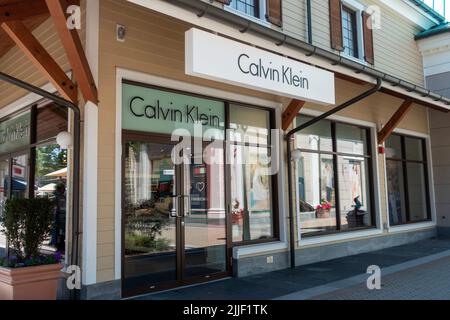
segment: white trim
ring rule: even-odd
[[[374,236],[378,235],[383,234],[383,231],[379,229],[369,229],[371,230],[355,231],[351,231],[343,233],[339,233],[330,235],[319,236],[307,238],[303,238],[298,244],[299,247],[305,247],[314,245],[318,244],[322,244],[339,241],[346,240],[353,240],[359,238]]]
[[[269,22],[265,20],[266,12],[266,1],[264,0],[256,0],[259,1],[260,6],[259,7],[260,11],[259,14],[260,18],[255,17],[238,10],[231,7],[231,3],[228,5],[223,4],[223,9],[226,11],[232,12],[232,13],[247,19],[259,24],[269,27],[273,25]],[[232,2],[234,1],[236,0],[232,0]]]
[[[405,225],[391,226],[389,228],[389,233],[394,233],[417,230],[418,231],[428,228],[436,227],[437,226],[436,222],[431,221],[429,222],[425,222],[406,224]]]
[[[84,167],[83,174],[83,244],[82,260],[83,266],[83,284],[88,285],[96,283],[97,265],[97,197],[98,153],[98,107],[90,101],[85,105],[84,112],[84,159],[83,163]]]
[[[233,259],[239,259],[244,257],[249,256],[257,255],[263,253],[267,253],[275,251],[285,251],[288,247],[288,243],[285,241],[279,241],[275,242],[261,244],[257,244],[239,247],[233,247]]]
[[[374,179],[373,184],[373,192],[375,192],[375,201],[374,205],[375,209],[376,228],[368,230],[343,232],[330,235],[319,235],[312,237],[301,237],[301,232],[299,227],[298,230],[298,246],[301,247],[321,243],[325,243],[376,235],[383,233],[383,224],[381,202],[380,179],[377,138],[377,127],[376,123],[337,115],[332,115],[326,119],[348,124],[366,127],[370,129],[371,139],[372,164],[373,176]],[[323,112],[316,110],[305,108],[298,114],[309,116],[318,116],[324,113]]]
[[[122,174],[121,170],[122,156],[122,80],[125,79],[152,85],[194,93],[200,93],[207,96],[244,103],[252,105],[275,109],[277,121],[276,126],[278,129],[281,125],[281,120],[282,104],[277,102],[267,100],[207,87],[138,72],[120,68],[116,68],[116,138],[115,145],[116,149],[115,160],[115,279],[121,279],[121,235],[122,226],[121,207],[121,198]],[[285,168],[285,157],[283,152],[280,157],[280,173],[278,177],[279,191],[278,189],[279,207],[280,242],[278,242],[237,247],[234,248],[233,256],[238,256],[251,254],[265,251],[269,248],[283,249],[287,248],[286,232],[287,228],[286,224],[285,205],[284,196],[286,195],[285,190],[284,172]],[[280,134],[280,143],[284,145],[282,136]]]
[[[83,284],[88,285],[96,283],[97,279],[97,237],[98,223],[97,219],[98,175],[98,108],[93,102],[87,102],[84,109],[84,148],[83,171],[83,222],[82,269],[83,271],[82,276]],[[95,81],[98,86],[99,39],[99,0],[90,0],[86,2],[86,55]]]
[[[360,63],[367,64],[364,58],[365,54],[364,45],[364,37],[363,26],[362,13],[365,9],[364,5],[355,0],[342,0],[342,5],[351,9],[355,11],[356,19],[357,46],[358,54],[358,58],[349,55],[343,51],[340,52],[340,55],[356,62]]]

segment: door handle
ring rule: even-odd
[[[180,206],[180,202],[179,204],[180,199],[184,196],[180,195],[171,195],[170,198],[173,198],[173,203],[175,204],[172,209],[171,209],[169,214],[171,218],[182,218],[182,215],[178,214],[179,210],[178,209]]]
[[[184,203],[185,204],[184,211],[184,217],[187,216],[189,216],[191,211],[191,196],[189,195],[184,195],[183,198],[186,199],[187,199],[187,203],[188,204]]]

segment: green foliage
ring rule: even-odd
[[[11,251],[19,260],[40,259],[40,254],[39,252],[41,244],[49,237],[52,229],[54,204],[50,199],[46,198],[22,199],[7,199],[4,211],[4,215],[1,222],[2,230],[6,236],[10,243]]]
[[[159,252],[167,250],[169,247],[169,241],[166,239],[155,239],[150,236],[146,235],[130,234],[125,234],[125,248],[128,253],[126,254],[131,254],[139,252],[144,253]]]
[[[37,177],[43,177],[47,174],[61,169],[67,167],[67,152],[60,149],[58,145],[48,145],[37,148],[36,174]]]

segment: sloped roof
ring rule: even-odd
[[[428,38],[432,36],[442,34],[448,32],[450,32],[450,23],[447,22],[436,26],[422,32],[421,32],[415,36],[415,39],[418,40]]]
[[[440,24],[442,24],[446,22],[446,18],[440,14],[432,8],[426,4],[423,0],[409,0],[410,2],[419,7],[420,7],[420,9],[432,16],[440,22]]]

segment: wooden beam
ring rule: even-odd
[[[301,100],[293,99],[283,113],[282,118],[282,126],[283,132],[287,130],[306,102]]]
[[[394,114],[388,122],[381,130],[378,134],[378,144],[383,144],[393,131],[404,118],[412,106],[413,104],[413,100],[408,99],[403,102],[403,103]]]
[[[75,84],[71,81],[63,70],[59,66],[45,49],[21,21],[9,21],[1,24],[2,28],[40,71],[44,75],[45,75],[63,97],[74,103],[77,103],[77,89]]]
[[[80,38],[76,29],[69,29],[67,26],[67,20],[68,16],[66,14],[67,7],[71,4],[71,1],[61,0],[46,0],[47,6],[52,17],[56,28],[67,56],[70,63],[76,80],[85,101],[90,101],[96,104],[98,103],[98,94],[95,82],[90,69]]]
[[[48,9],[46,5],[45,0],[29,0],[11,3],[0,6],[0,23],[10,21],[19,20],[23,20],[31,17],[48,13]]]

